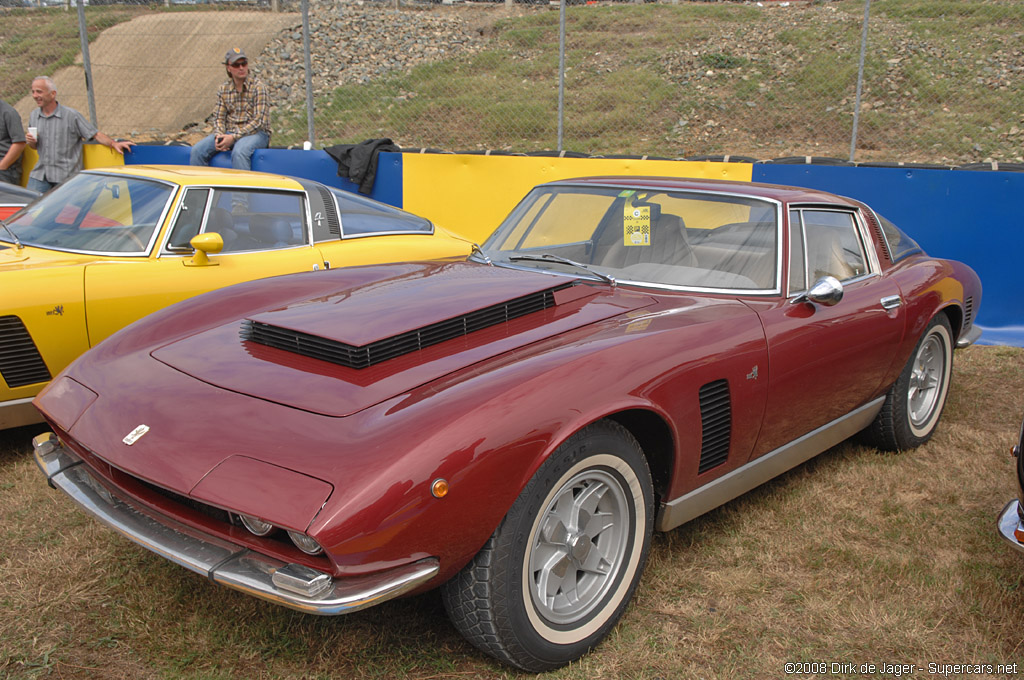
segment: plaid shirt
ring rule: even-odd
[[[246,80],[240,93],[235,89],[233,81],[229,80],[220,87],[217,94],[217,105],[215,111],[214,134],[233,134],[236,138],[252,134],[261,130],[271,133],[269,115],[270,109],[269,96],[266,86],[255,76],[250,75]]]

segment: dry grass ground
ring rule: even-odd
[[[1018,664],[1016,674],[972,674],[968,677],[1024,677],[1024,560],[995,535],[995,515],[1014,494],[1010,451],[1024,406],[1024,349],[974,347],[957,353],[954,383],[942,425],[930,444],[902,455],[886,455],[848,442],[700,519],[655,539],[651,560],[633,606],[607,641],[583,660],[550,675],[555,678],[783,678],[786,662],[915,665],[903,677],[947,677],[929,671],[929,664]],[[219,588],[138,548],[81,514],[63,494],[47,488],[30,457],[28,441],[38,427],[0,433],[0,608],[0,676],[14,678],[486,678],[519,676],[476,652],[448,626],[437,596],[429,594],[336,619],[308,617]],[[865,677],[897,677],[894,671]]]

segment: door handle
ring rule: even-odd
[[[883,308],[888,311],[900,307],[902,304],[901,296],[896,295],[881,298],[880,303]]]

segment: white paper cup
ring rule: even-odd
[[[38,137],[38,131],[37,127],[29,127],[27,128],[28,134],[29,134],[34,137]]]

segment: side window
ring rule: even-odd
[[[215,189],[212,194],[211,205],[205,231],[219,233],[224,241],[223,252],[265,251],[305,245],[309,242],[302,194],[287,192],[255,191],[232,189]]]
[[[185,194],[167,245],[168,250],[190,250],[189,241],[199,233],[209,193],[208,189],[188,189]]]
[[[789,294],[800,293],[808,288],[805,275],[805,252],[802,221],[800,211],[792,210],[789,214],[789,231],[790,247],[789,270],[789,283],[788,290]]]
[[[867,274],[866,258],[853,213],[838,211],[804,209],[801,213],[807,264],[806,284],[809,285],[824,276],[830,275],[842,282]]]

